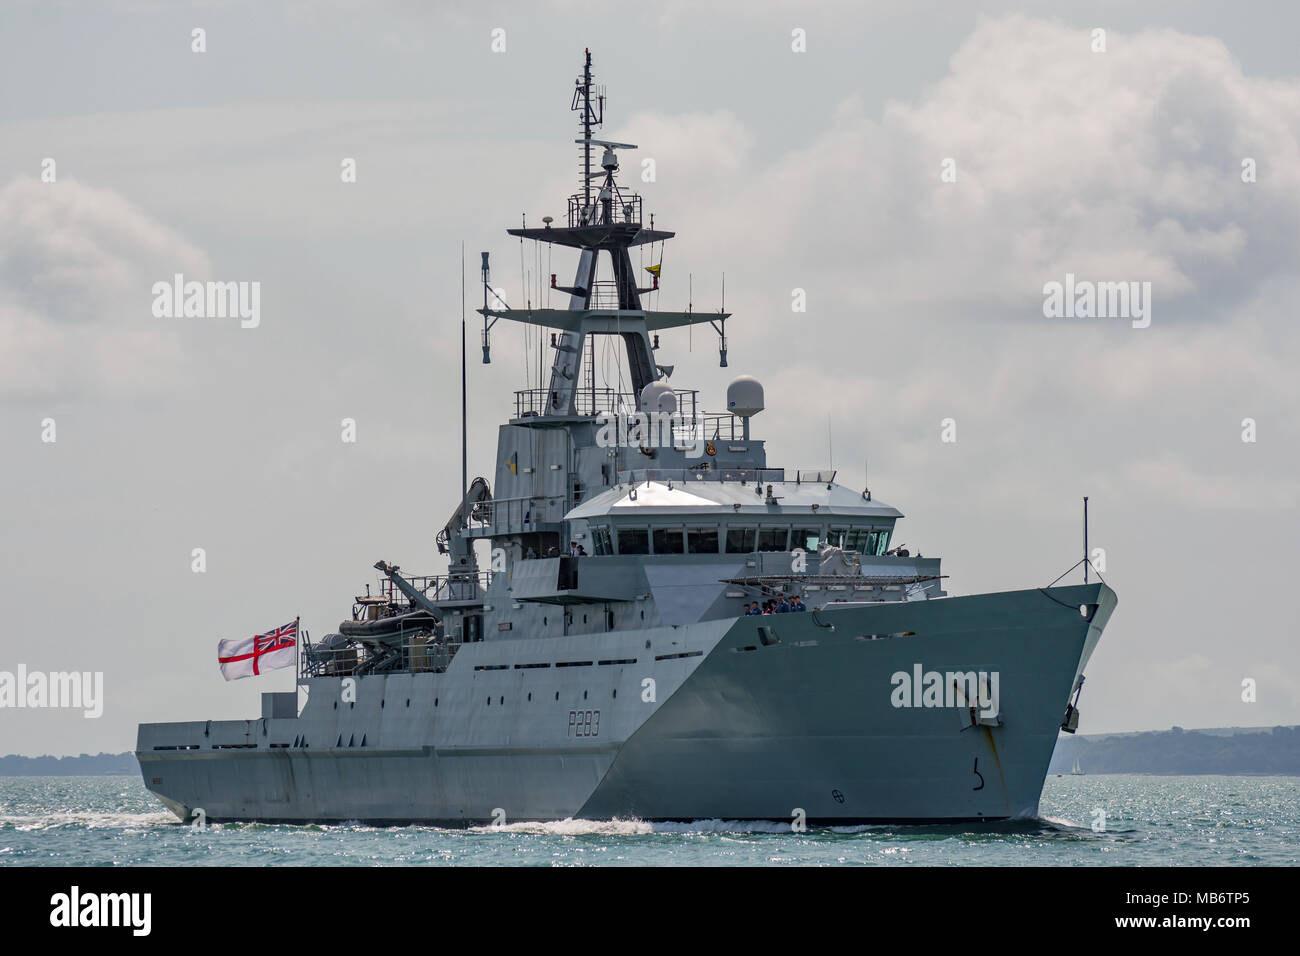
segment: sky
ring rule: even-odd
[[[768,407],[753,422],[774,467],[827,467],[905,513],[896,541],[942,560],[953,595],[1044,586],[1081,559],[1081,497],[1090,496],[1090,537],[1120,602],[1087,671],[1080,732],[1300,723],[1300,637],[1289,601],[1297,560],[1300,250],[1300,10],[1290,3],[662,3],[654,4],[341,2],[12,2],[0,17],[0,670],[103,672],[103,711],[0,709],[0,753],[69,754],[132,750],[139,721],[258,717],[260,692],[292,687],[290,671],[226,684],[216,668],[216,644],[300,618],[315,638],[336,629],[382,558],[414,571],[443,571],[433,540],[459,498],[460,249],[467,250],[472,308],[481,250],[513,305],[550,272],[572,275],[572,253],[534,254],[503,230],[564,213],[577,181],[571,91],[587,46],[607,95],[605,137],[638,145],[623,167],[670,240],[655,309],[719,309],[725,274],[730,366],[718,368],[716,336],[707,327],[662,333],[659,360],[715,410],[735,374],[762,380]],[[511,415],[514,390],[536,385],[537,339],[503,322],[493,333],[493,364],[478,363],[476,316],[470,312],[470,474],[493,475],[496,427]],[[186,279],[260,283],[260,320],[155,316],[155,282]],[[1068,278],[1149,288],[1149,319],[1046,315],[1044,287]],[[342,442],[342,419],[356,421],[356,442]]]

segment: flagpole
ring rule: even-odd
[[[467,380],[466,357],[465,279],[465,258],[464,243],[462,239],[461,257],[462,277],[462,364],[462,482],[461,489],[463,501],[468,492],[467,461]]]
[[[297,705],[299,673],[299,649],[301,638],[301,632],[299,627],[300,621],[300,617],[295,617],[295,661],[293,681],[293,692],[295,696],[295,717],[297,714]]]

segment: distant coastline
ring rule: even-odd
[[[101,752],[95,755],[83,754],[76,756],[57,757],[48,755],[36,757],[13,755],[0,756],[0,777],[17,776],[72,776],[140,774],[139,766],[132,752],[110,754]]]
[[[1300,726],[1229,728],[1212,728],[1188,730],[1175,726],[1171,730],[1103,735],[1061,736],[1058,740],[1048,773],[1069,774],[1077,759],[1081,773],[1186,775],[1207,774],[1244,775],[1249,774],[1300,775]]]
[[[1176,775],[1216,774],[1235,775],[1300,775],[1300,726],[1185,729],[1098,735],[1060,736],[1048,770],[1050,774],[1069,774],[1077,758],[1083,774],[1153,774]],[[0,777],[43,776],[139,775],[139,766],[132,752],[112,754],[31,757],[15,755],[0,756]]]

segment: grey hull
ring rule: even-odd
[[[208,820],[427,822],[459,824],[586,818],[789,820],[801,813],[810,822],[989,820],[1034,816],[1069,695],[1116,603],[1108,586],[1092,585],[878,604],[822,612],[742,618],[607,635],[503,641],[464,647],[446,673],[360,677],[354,702],[342,700],[339,677],[308,680],[309,700],[298,718],[141,725],[137,750],[145,785],[184,820],[201,808]],[[997,718],[973,724],[968,709],[949,706],[895,707],[891,674],[912,673],[918,664],[926,671],[999,673]]]

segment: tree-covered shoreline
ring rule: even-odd
[[[1116,735],[1060,737],[1049,768],[1050,773],[1069,773],[1077,757],[1083,773],[1206,774],[1261,774],[1300,775],[1300,726],[1270,728],[1244,728],[1189,730],[1174,727],[1169,730]]]

